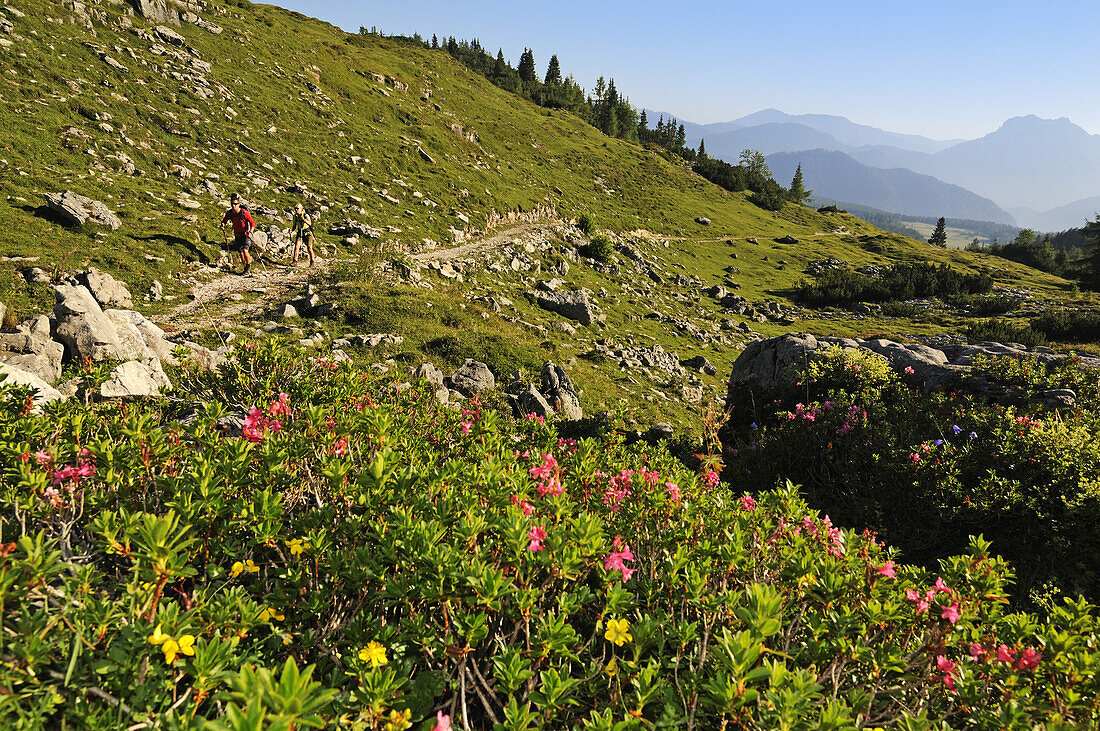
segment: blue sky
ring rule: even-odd
[[[776,108],[792,114],[817,113],[838,115],[880,128],[941,139],[972,138],[991,132],[1009,117],[1031,114],[1046,118],[1068,117],[1091,133],[1100,133],[1100,96],[1095,93],[1100,62],[1100,3],[1087,0],[1036,2],[845,0],[838,2],[688,0],[684,2],[561,0],[555,3],[419,0],[279,0],[275,4],[326,20],[351,32],[376,26],[384,33],[478,39],[491,51],[501,48],[514,66],[524,47],[532,47],[541,76],[552,53],[558,55],[563,71],[589,90],[599,75],[614,77],[618,88],[635,106],[659,110],[696,123],[728,121],[765,108]]]

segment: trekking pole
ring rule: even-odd
[[[254,246],[255,244],[250,231],[248,237],[250,244],[250,249],[254,249],[256,252],[256,259],[260,264],[263,268],[265,273],[267,273],[266,265],[263,260],[263,252]]]

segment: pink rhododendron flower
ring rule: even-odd
[[[987,653],[984,647],[975,642],[971,642],[970,645],[969,650],[971,658],[977,661],[982,659]]]
[[[548,536],[546,530],[540,526],[535,526],[529,531],[528,536],[530,538],[530,542],[528,548],[531,552],[537,552],[545,549],[542,543]]]
[[[946,619],[953,624],[957,622],[960,616],[959,605],[957,601],[950,606],[944,607],[940,617]]]
[[[914,602],[920,601],[920,593],[913,589],[907,589],[905,593],[907,600]]]
[[[802,519],[802,528],[808,533],[812,535],[817,535],[818,527],[811,517],[807,516]]]
[[[30,452],[20,453],[20,461],[24,463],[29,463],[30,459]]]
[[[472,425],[472,421],[465,421],[461,423],[461,433],[464,435],[468,435],[471,429]]]
[[[718,485],[719,481],[719,476],[713,469],[709,469],[703,476],[703,480],[707,487],[712,489]]]
[[[740,504],[743,509],[747,511],[752,511],[756,509],[756,503],[752,496],[747,495],[743,495],[739,500]]]
[[[510,499],[511,503],[520,508],[524,515],[528,516],[532,514],[534,510],[533,506],[526,500],[513,495]]]
[[[951,589],[944,584],[942,577],[938,577],[932,588],[933,592],[951,593]]]
[[[611,571],[616,570],[620,571],[622,575],[622,581],[625,583],[631,576],[634,573],[635,569],[627,567],[624,562],[629,561],[634,561],[635,557],[628,544],[622,543],[620,537],[616,535],[613,545],[614,548],[621,548],[621,550],[611,552],[605,559],[604,564],[605,570]]]
[[[1002,663],[1012,663],[1015,659],[1013,654],[1005,644],[1001,644],[996,651],[995,660]]]
[[[668,494],[671,501],[677,504],[680,502],[681,496],[679,485],[669,481],[665,483],[666,493]]]
[[[915,453],[910,453],[909,458],[912,463],[916,464],[920,463],[921,459],[919,454]]]
[[[889,578],[896,578],[896,573],[894,561],[887,561],[882,567],[876,567],[876,571],[880,574]]]
[[[449,715],[445,715],[442,711],[437,711],[437,715],[436,722],[431,731],[452,731],[451,719]]]
[[[52,463],[53,459],[50,454],[43,450],[39,450],[34,454],[38,466],[42,467]]]
[[[1020,657],[1014,666],[1018,670],[1035,670],[1038,666],[1042,658],[1042,654],[1034,649],[1028,648],[1023,651]]]
[[[346,438],[342,437],[335,442],[331,449],[331,453],[338,456],[345,456],[348,452],[348,443]]]
[[[906,366],[903,372],[907,374],[907,375],[911,375],[915,372],[913,368],[910,366]]]
[[[280,393],[277,399],[268,405],[267,413],[272,416],[282,416],[291,417],[291,411],[288,403],[289,395],[285,393]]]

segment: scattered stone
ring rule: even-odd
[[[279,312],[279,315],[284,318],[296,318],[300,316],[297,310],[293,305],[289,304],[285,304]]]
[[[60,378],[62,362],[65,350],[63,345],[51,339],[51,330],[49,318],[43,314],[21,322],[16,333],[0,333],[0,362],[28,372],[48,384],[53,384]]]
[[[162,24],[179,25],[180,21],[179,14],[172,9],[170,9],[166,0],[131,0],[131,3],[138,14],[142,17],[156,24]]]
[[[560,366],[548,361],[544,364],[541,374],[541,390],[548,402],[563,420],[578,420],[584,417],[578,396],[572,382],[567,374]]]
[[[711,221],[708,217],[700,216],[693,219],[698,223],[702,225],[710,225]]]
[[[48,193],[44,195],[48,208],[64,219],[69,225],[81,225],[88,223],[108,226],[114,231],[121,227],[121,220],[103,203],[69,191],[62,193]]]
[[[154,357],[139,361],[134,360],[123,363],[113,370],[107,380],[100,387],[98,393],[103,398],[149,397],[172,389],[172,385],[166,376],[159,360]]]
[[[472,397],[483,392],[491,390],[495,387],[495,378],[486,364],[472,359],[467,359],[463,364],[450,378],[450,387],[468,397]]]
[[[133,305],[131,295],[125,284],[115,279],[109,274],[93,267],[75,276],[75,282],[86,287],[102,308],[132,309]]]
[[[18,367],[4,363],[0,363],[0,372],[4,377],[1,383],[12,384],[34,388],[36,392],[33,398],[34,406],[37,411],[42,405],[54,401],[65,401],[65,396],[40,378]]]
[[[788,235],[774,239],[776,242],[784,244],[798,244],[799,240],[796,238],[788,234]]]
[[[693,358],[681,361],[680,365],[698,372],[704,373],[708,375],[715,375],[717,372],[717,367],[712,364],[708,359],[701,355],[698,355]]]
[[[539,307],[578,322],[584,325],[590,325],[598,318],[585,290],[574,290],[567,292],[530,292],[529,295]]]

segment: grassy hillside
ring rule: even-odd
[[[207,3],[201,19],[224,29],[219,33],[185,22],[165,38],[124,4],[91,1],[84,16],[43,1],[31,0],[10,13],[12,45],[1,49],[0,99],[11,112],[0,148],[0,225],[7,232],[0,295],[16,316],[44,310],[53,302],[48,286],[26,284],[18,269],[34,264],[48,271],[94,265],[123,278],[139,294],[156,278],[165,285],[169,300],[143,306],[156,315],[186,297],[200,264],[218,260],[217,228],[229,191],[241,191],[258,211],[257,223],[286,225],[285,213],[298,199],[323,209],[321,227],[350,218],[381,231],[381,238],[350,245],[322,233],[321,244],[346,263],[318,283],[341,284],[343,313],[323,325],[333,335],[387,326],[408,339],[400,351],[357,353],[364,358],[431,358],[447,367],[497,346],[506,352],[490,364],[502,376],[514,366],[536,367],[548,356],[567,361],[599,340],[660,346],[685,358],[703,352],[720,370],[701,381],[717,394],[741,340],[704,344],[681,327],[684,321],[708,330],[724,319],[739,323],[698,289],[732,280],[746,299],[759,305],[770,299],[786,308],[808,262],[835,256],[856,266],[925,259],[992,272],[1003,285],[1030,288],[1039,299],[1060,296],[1064,282],[1000,260],[920,245],[841,214],[825,215],[794,205],[775,215],[705,181],[655,150],[606,137],[570,114],[541,109],[500,90],[441,52],[403,46],[376,36],[356,36],[280,8],[244,3]],[[617,255],[621,269],[610,274],[575,265],[564,286],[607,291],[600,303],[607,320],[573,335],[525,327],[549,317],[521,296],[536,283],[528,271],[460,282],[435,278],[430,293],[373,278],[371,266],[382,258],[453,244],[459,237],[479,236],[510,212],[552,211],[568,221],[585,212],[602,228],[645,254],[664,280],[656,283]],[[595,409],[630,395],[639,423],[660,418],[689,426],[695,420],[673,394],[677,383],[639,384],[627,373],[581,360],[576,367]],[[851,333],[939,332],[960,326],[951,312],[913,320],[804,310],[751,326],[766,336],[790,329]],[[107,203],[123,221],[120,230],[61,227],[42,207],[44,192],[70,190]],[[583,243],[576,230],[560,226],[533,242],[544,272],[563,251]],[[516,303],[507,320],[467,303],[491,288]],[[787,234],[800,240],[794,245],[774,242]]]

